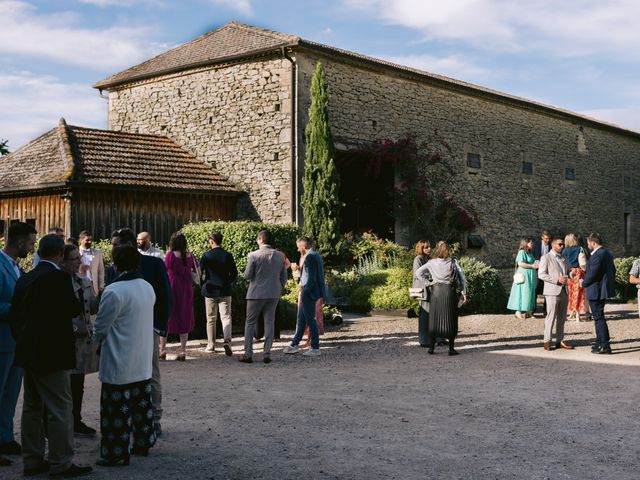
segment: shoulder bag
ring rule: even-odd
[[[580,268],[584,271],[586,271],[587,263],[587,258],[586,253],[582,247],[580,247],[580,251],[578,257],[578,263]]]
[[[513,282],[516,284],[523,284],[525,281],[525,274],[517,271],[518,267],[517,261],[514,269]]]

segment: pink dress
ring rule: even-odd
[[[168,332],[174,334],[186,334],[192,331],[195,323],[193,299],[193,290],[191,273],[194,263],[194,259],[192,255],[188,253],[186,265],[183,263],[182,259],[177,257],[172,250],[165,256],[165,264],[168,270],[168,274],[173,296],[173,308],[168,321]]]

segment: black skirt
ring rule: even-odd
[[[431,291],[428,332],[431,338],[455,338],[458,332],[458,297],[455,291],[454,286],[449,284],[438,283],[431,286]]]

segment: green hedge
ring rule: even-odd
[[[256,238],[259,231],[265,229],[270,230],[274,237],[277,248],[283,251],[291,261],[296,261],[299,255],[296,248],[296,240],[300,233],[299,227],[290,224],[279,225],[245,221],[228,222],[218,221],[192,223],[184,225],[181,230],[187,240],[189,250],[199,259],[203,253],[209,249],[208,242],[208,237],[211,232],[218,231],[223,234],[223,246],[234,258],[240,272],[244,271],[247,261],[247,257],[250,252],[257,249]]]
[[[507,296],[501,282],[497,271],[485,263],[472,257],[462,257],[459,262],[467,280],[467,302],[462,308],[462,313],[501,313],[506,312]]]
[[[378,309],[383,310],[405,309],[417,314],[418,305],[417,300],[409,298],[408,289],[412,283],[412,270],[407,268],[391,268],[379,270],[359,277],[350,272],[330,272],[328,280],[330,291],[334,297],[342,296],[351,310],[365,312]],[[461,309],[465,313],[501,313],[505,311],[507,298],[496,270],[484,263],[471,257],[464,257],[459,261],[467,280],[468,303]]]
[[[614,259],[614,264],[616,268],[616,295],[615,300],[625,302],[632,298],[634,298],[636,294],[635,286],[631,286],[629,283],[629,274],[633,263],[638,257],[621,257]]]

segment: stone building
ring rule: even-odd
[[[463,202],[475,206],[480,223],[475,232],[486,244],[472,253],[498,267],[510,265],[520,235],[537,233],[543,228],[584,233],[597,229],[618,255],[638,253],[640,242],[633,234],[640,212],[639,186],[640,133],[554,107],[288,35],[233,22],[99,82],[94,87],[109,94],[109,126],[110,130],[166,136],[228,177],[248,193],[238,206],[238,216],[273,222],[301,222],[301,177],[304,166],[304,138],[311,76],[317,62],[323,63],[330,95],[329,106],[331,126],[338,151],[337,156],[376,141],[414,135],[417,140],[448,146],[447,158],[453,170],[451,192]],[[343,189],[358,181],[358,173],[344,171]],[[354,201],[344,209],[373,210]],[[386,185],[373,185],[373,190],[383,191]]]
[[[238,189],[223,178],[210,166],[201,161],[165,137],[84,128],[69,125],[61,118],[59,125],[13,153],[0,158],[0,231],[3,237],[10,223],[21,221],[32,224],[39,232],[45,233],[53,226],[62,227],[67,235],[76,235],[86,228],[97,238],[109,238],[112,230],[126,225],[137,231],[149,231],[155,241],[165,246],[173,232],[181,228],[184,223],[206,219],[234,219]]]

